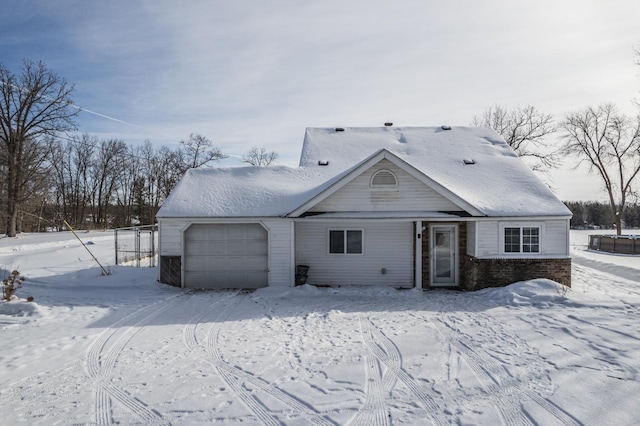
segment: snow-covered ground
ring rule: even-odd
[[[573,288],[567,291],[549,280],[536,280],[475,292],[340,288],[268,288],[250,292],[222,291],[185,291],[156,283],[156,270],[113,266],[113,240],[111,232],[80,233],[83,240],[112,274],[102,277],[98,266],[70,232],[0,238],[0,265],[7,273],[16,268],[28,278],[18,295],[35,297],[34,304],[24,301],[0,302],[0,425],[33,424],[293,424],[384,425],[388,424],[629,425],[640,421],[640,258],[586,252],[587,231],[572,232]]]

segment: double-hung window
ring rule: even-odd
[[[344,229],[342,230],[329,230],[329,254],[363,254],[363,230],[352,230]]]
[[[540,227],[534,226],[526,227],[504,226],[504,253],[540,253]]]

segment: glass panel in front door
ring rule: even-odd
[[[432,282],[442,284],[455,284],[455,278],[455,230],[452,228],[434,228],[432,251],[433,261]]]

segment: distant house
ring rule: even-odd
[[[304,282],[316,285],[358,285],[412,288],[456,287],[469,290],[504,285],[525,279],[548,278],[569,286],[571,282],[571,261],[569,255],[569,211],[517,156],[499,135],[487,128],[449,127],[387,127],[377,128],[307,128],[299,166],[254,167],[193,169],[187,172],[158,212],[159,232],[160,282],[190,288],[254,288],[266,286],[290,286]]]

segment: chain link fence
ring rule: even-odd
[[[156,267],[157,229],[157,225],[146,225],[137,227],[119,228],[114,230],[115,250],[115,265],[121,265],[125,264],[137,267]]]

